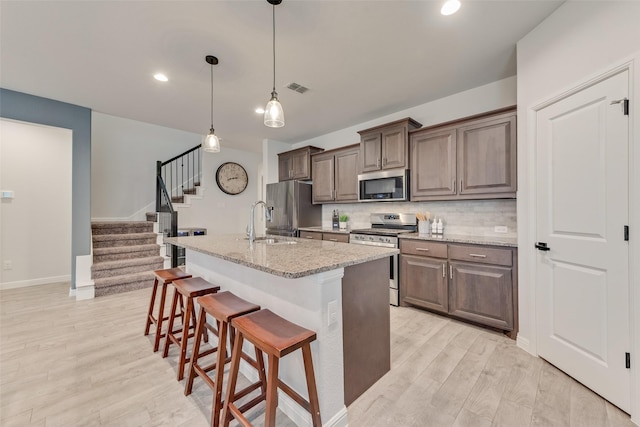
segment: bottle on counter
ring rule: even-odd
[[[334,230],[338,230],[339,228],[339,217],[338,210],[334,209],[333,211],[332,218],[332,229]]]
[[[435,235],[436,233],[437,235],[437,218],[434,217],[434,219],[431,225],[431,233]]]
[[[443,225],[441,217],[438,221],[437,226],[437,234],[442,235],[444,230],[444,226]]]

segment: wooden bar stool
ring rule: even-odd
[[[261,352],[268,353],[268,375],[267,379],[265,427],[274,427],[278,400],[277,389],[279,388],[293,399],[311,414],[313,426],[318,427],[322,426],[315,378],[313,368],[310,343],[316,339],[316,333],[286,320],[266,309],[258,311],[231,320],[232,327],[236,329],[236,334],[222,417],[224,427],[228,427],[230,420],[235,417],[244,427],[252,425],[242,413],[245,409],[236,407],[235,402],[239,397],[235,392],[243,341],[245,338],[254,345],[258,354],[262,358]],[[278,378],[279,362],[280,358],[298,349],[302,350],[309,401],[305,399]]]
[[[215,427],[219,426],[222,407],[222,388],[224,372],[224,365],[232,359],[227,357],[226,346],[227,338],[229,334],[232,347],[235,336],[235,332],[230,324],[231,320],[243,315],[260,310],[260,306],[249,302],[238,297],[232,293],[227,291],[208,295],[198,298],[200,311],[191,354],[191,361],[188,378],[185,387],[185,396],[191,393],[195,377],[200,376],[214,393],[212,406],[211,425]],[[259,381],[248,386],[236,394],[238,399],[261,387],[261,395],[256,398],[252,406],[264,400],[266,391],[266,380],[263,355],[256,350],[256,359],[252,359],[242,351],[240,356],[256,369],[259,375]],[[212,351],[217,351],[216,362],[207,366],[201,365],[200,358],[213,352],[210,350],[200,353],[201,336],[209,330],[213,330],[213,326],[208,323],[206,317],[207,313],[213,317],[217,324],[218,347]],[[210,378],[207,373],[215,369],[215,378]]]
[[[190,278],[193,276],[186,273],[182,270],[178,268],[170,268],[172,269],[155,270],[154,272],[155,278],[152,290],[151,298],[147,317],[144,336],[149,335],[151,323],[155,325],[156,329],[154,344],[154,353],[158,350],[161,338],[166,335],[162,332],[162,323],[170,317],[164,317],[164,311],[167,289],[167,285],[171,283],[175,280]],[[157,318],[153,315],[154,307],[159,284],[161,287],[161,297],[159,305]]]
[[[168,357],[169,348],[172,343],[180,346],[180,352],[177,377],[178,381],[184,379],[184,368],[187,361],[188,363],[187,353],[188,339],[195,334],[189,333],[191,318],[195,319],[194,298],[214,293],[220,290],[220,286],[214,285],[199,277],[193,278],[181,279],[173,281],[174,293],[172,304],[171,313],[169,316],[169,324],[166,335],[163,358]],[[186,306],[182,318],[182,328],[177,330],[173,329],[175,317],[178,317],[176,310],[179,299],[182,303],[182,298],[186,298]],[[181,332],[181,338],[176,335]],[[195,331],[195,321],[194,323],[194,333]]]

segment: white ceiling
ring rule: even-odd
[[[562,1],[464,1],[459,13],[446,17],[438,13],[443,1],[345,1],[285,0],[276,8],[277,90],[285,111],[286,127],[278,129],[265,128],[254,109],[267,103],[272,87],[272,7],[266,0],[184,1],[1,1],[0,6],[0,85],[5,88],[84,106],[99,112],[205,135],[210,127],[210,67],[203,58],[211,53],[221,60],[214,70],[215,105],[214,124],[223,146],[259,152],[264,138],[293,143],[369,120],[516,74],[515,43],[558,7]],[[283,86],[294,81],[311,89],[303,95]],[[156,82],[151,76],[160,70],[169,76],[169,83]]]

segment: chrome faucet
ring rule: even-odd
[[[258,201],[252,204],[250,211],[249,228],[249,242],[251,246],[255,242],[255,237],[254,210],[260,204],[264,205],[265,209],[265,217],[266,221],[272,221],[272,215],[273,207],[268,207],[264,201]]]

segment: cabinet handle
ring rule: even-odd
[[[307,236],[304,238],[310,239],[314,239],[314,237],[312,236]]]
[[[442,268],[442,277],[445,278],[446,278],[446,267],[445,263],[443,263]]]
[[[480,254],[470,253],[469,256],[479,258],[486,258],[486,255]]]
[[[387,162],[387,160],[388,159],[384,158],[382,160],[382,165],[383,167],[386,166]]]
[[[381,166],[381,160],[379,159],[377,159],[376,165],[379,169]]]
[[[463,181],[461,178],[460,181],[459,192],[462,193],[463,189]]]
[[[450,264],[449,268],[450,274],[450,279],[454,279],[453,278],[452,266]]]
[[[452,185],[453,189],[452,193],[455,194],[456,192],[456,182],[455,177],[452,181]]]
[[[335,238],[331,238],[333,239],[328,239],[329,241],[336,242],[339,240]]]
[[[426,248],[416,247],[415,250],[417,251],[421,251],[426,252],[430,250],[431,249]]]

